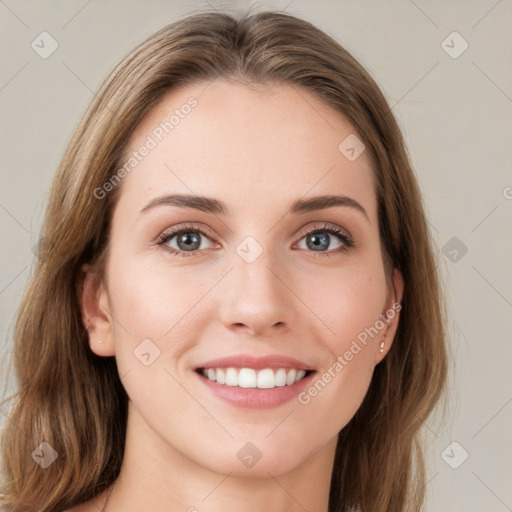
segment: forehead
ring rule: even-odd
[[[142,207],[151,199],[163,193],[181,193],[203,195],[218,198],[234,208],[272,209],[309,195],[342,194],[352,197],[364,205],[370,218],[375,218],[376,210],[372,173],[366,151],[352,161],[340,150],[340,143],[355,136],[355,130],[345,117],[304,89],[285,84],[253,85],[215,80],[180,87],[169,92],[146,115],[133,132],[120,163],[129,171],[123,179],[120,202]]]

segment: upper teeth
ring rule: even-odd
[[[260,388],[265,389],[272,388],[279,386],[291,385],[300,380],[305,376],[306,371],[293,369],[287,370],[282,368],[278,369],[267,368],[259,370],[248,368],[231,368],[214,368],[202,369],[202,374],[210,380],[222,384],[230,386],[237,386],[245,388]]]

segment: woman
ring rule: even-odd
[[[356,60],[334,40],[307,22],[279,12],[265,12],[236,18],[222,13],[193,15],[161,29],[129,54],[108,77],[76,130],[59,166],[48,202],[37,266],[22,302],[15,331],[15,362],[20,388],[2,438],[4,469],[4,509],[10,511],[221,510],[398,511],[420,510],[424,500],[425,471],[419,431],[440,398],[446,379],[445,313],[432,240],[427,227],[420,192],[396,122],[378,86]]]

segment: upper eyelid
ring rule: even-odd
[[[199,232],[213,241],[217,241],[214,235],[210,234],[211,230],[200,223],[194,223],[185,223],[176,227],[169,228],[165,230],[157,237],[156,241],[166,241],[183,232],[190,231],[197,231]],[[334,223],[326,221],[317,221],[317,223],[309,224],[299,230],[296,236],[300,237],[299,240],[304,236],[317,230],[321,231],[324,230],[328,230],[331,228],[339,230],[338,235],[347,237],[352,242],[353,238],[349,231],[342,227]]]
[[[210,238],[215,238],[214,234],[210,234],[211,230],[199,224],[185,223],[186,224],[176,226],[174,227],[168,228],[163,231],[157,236],[156,241],[171,237],[173,237],[182,232],[191,231],[198,231]]]

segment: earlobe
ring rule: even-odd
[[[404,283],[402,274],[400,270],[395,267],[393,275],[393,286],[386,302],[386,310],[381,314],[381,318],[385,321],[386,325],[380,338],[378,339],[379,349],[376,353],[375,360],[375,366],[382,361],[390,349],[395,337],[399,321],[399,313],[402,308],[401,302],[403,297]]]
[[[404,287],[404,282],[402,272],[396,267],[393,274],[393,281],[395,293],[394,302],[392,303],[401,303],[403,297]]]
[[[82,321],[88,333],[89,339],[89,344],[92,351],[99,356],[111,356],[115,353],[112,335],[112,324],[110,311],[108,294],[100,276],[89,264],[84,264],[80,270],[77,286],[78,295],[82,317]]]

